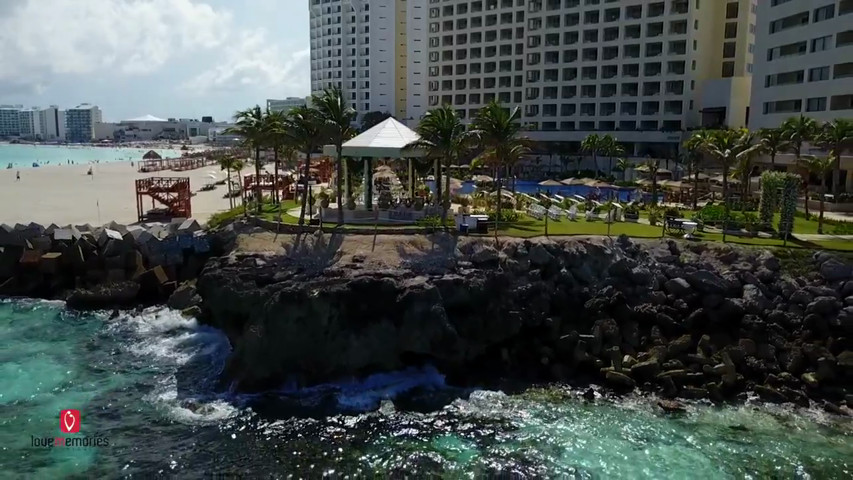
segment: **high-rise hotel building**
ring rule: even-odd
[[[377,111],[390,113],[402,122],[412,125],[427,111],[426,84],[427,52],[426,37],[427,0],[308,0],[310,4],[311,78],[312,94],[331,86],[339,86],[361,118],[365,113]]]
[[[754,79],[752,89],[751,128],[771,128],[779,126],[785,119],[802,114],[823,122],[838,118],[853,118],[853,0],[764,0],[759,3],[755,55]]]
[[[521,106],[530,137],[539,141],[578,142],[591,133],[611,133],[628,146],[634,145],[633,155],[665,155],[677,149],[687,130],[702,126],[743,126],[747,123],[757,0],[428,0],[428,108],[450,103],[464,118],[471,119],[479,108],[494,98],[508,106]]]

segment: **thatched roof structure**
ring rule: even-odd
[[[157,160],[162,159],[162,156],[153,150],[149,150],[148,152],[143,155],[143,159],[146,160]]]

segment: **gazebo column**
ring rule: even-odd
[[[351,188],[349,171],[348,167],[349,161],[348,157],[341,157],[342,164],[343,184],[343,197],[342,201],[346,204],[351,195]],[[343,205],[338,205],[338,208],[343,208]]]
[[[414,199],[415,188],[414,183],[414,162],[411,157],[407,159],[408,163],[408,173],[409,191],[410,199]]]
[[[364,202],[366,210],[372,210],[372,199],[373,193],[372,176],[372,166],[371,157],[363,157],[364,167]]]

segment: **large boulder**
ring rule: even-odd
[[[67,298],[66,303],[69,308],[81,310],[91,310],[130,307],[135,305],[140,288],[138,283],[130,281],[102,284],[90,289],[77,289],[71,292]]]
[[[700,292],[708,294],[722,294],[726,293],[730,285],[725,279],[713,272],[706,270],[696,270],[696,271],[685,274],[685,278],[690,285]]]
[[[203,299],[198,295],[194,285],[190,283],[183,283],[171,294],[167,302],[167,306],[173,309],[182,311],[199,305]]]
[[[693,293],[693,289],[686,279],[682,278],[674,278],[665,282],[664,287],[667,292],[674,295],[678,297],[684,297],[692,293]]]
[[[845,264],[835,259],[829,259],[821,264],[819,270],[822,277],[828,281],[834,281],[849,280],[853,275],[853,265]]]

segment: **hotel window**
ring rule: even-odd
[[[807,99],[806,107],[806,111],[809,112],[825,111],[827,106],[826,101],[826,97],[818,97],[812,98]]]
[[[818,22],[830,19],[834,17],[835,11],[835,5],[831,4],[814,10],[814,18],[813,22]]]
[[[832,34],[827,36],[820,37],[812,40],[811,45],[811,52],[816,52],[826,50],[831,47],[832,39]]]
[[[809,82],[829,80],[829,66],[825,66],[821,67],[817,67],[809,69]]]
[[[736,48],[736,42],[727,42],[723,44],[723,58],[731,58],[735,56]]]
[[[734,76],[735,62],[727,61],[722,63],[722,77],[726,78]]]

